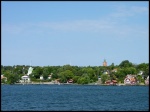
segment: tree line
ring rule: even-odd
[[[104,82],[108,80],[117,80],[117,82],[123,83],[124,79],[125,78],[127,74],[132,74],[136,75],[137,80],[141,83],[144,83],[145,77],[146,79],[148,75],[149,77],[149,63],[134,64],[128,61],[129,60],[124,60],[118,65],[114,65],[114,63],[113,63],[109,66],[73,66],[69,65],[59,66],[46,66],[42,67],[38,66],[31,66],[33,67],[33,71],[32,74],[29,75],[31,80],[31,81],[35,82],[42,81],[52,81],[58,79],[62,83],[66,83],[69,79],[73,79],[73,83],[82,84],[94,83],[94,82],[98,81],[98,78],[101,78],[103,84]],[[1,74],[3,74],[5,78],[6,77],[7,77],[7,81],[6,81],[2,79],[1,82],[1,83],[5,83],[10,84],[18,83],[22,76],[26,74],[27,74],[28,70],[30,66],[21,65],[11,66],[5,66],[1,65]],[[40,76],[43,76],[43,80],[40,80]],[[48,79],[48,76],[51,75],[51,79]],[[141,72],[139,71],[142,71],[142,75],[138,74]]]

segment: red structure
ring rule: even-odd
[[[115,80],[111,80],[113,81],[109,80],[105,82],[105,84],[110,85],[116,85],[117,83],[117,81]]]

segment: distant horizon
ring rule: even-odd
[[[39,1],[41,2],[33,1],[2,1],[1,4],[2,10],[1,39],[1,65],[7,66],[22,65],[30,65],[30,61],[32,60],[32,66],[61,66],[69,64],[76,66],[101,66],[105,58],[108,65],[114,64],[115,65],[119,65],[122,61],[127,60],[135,64],[149,63],[149,1],[112,1],[114,2],[108,1],[84,1],[67,1],[63,2],[57,1]]]
[[[39,67],[50,66],[63,66],[67,65],[74,66],[82,67],[91,66],[103,66],[103,62],[101,65],[88,65],[84,66],[74,65],[69,64],[59,65],[47,65],[41,66]],[[4,65],[0,64],[3,66],[17,66],[18,64],[14,65]],[[27,64],[27,65],[24,66],[38,66],[40,65],[34,65]],[[136,64],[138,63],[132,63],[132,62],[130,63],[137,65],[142,64],[142,63]],[[23,64],[19,64],[19,65],[19,66],[23,66],[25,65]],[[116,65],[114,62],[114,66],[119,66],[119,64]],[[108,65],[108,63],[106,67],[109,66],[111,66],[111,64]],[[148,63],[150,62],[146,63],[146,64],[150,64]],[[124,59],[123,61],[125,61]],[[142,62],[144,63],[146,62]],[[130,62],[129,60],[128,61]],[[120,61],[120,63],[121,63],[121,62]]]

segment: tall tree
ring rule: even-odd
[[[119,65],[119,67],[123,68],[124,67],[132,67],[133,66],[132,63],[127,60],[122,61]]]
[[[105,81],[107,81],[109,78],[110,77],[106,74],[102,74],[101,76],[101,80],[104,85]]]

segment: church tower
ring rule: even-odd
[[[107,66],[107,63],[105,59],[104,58],[103,66]]]

